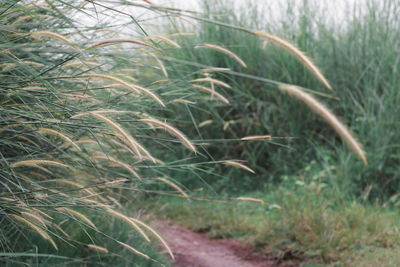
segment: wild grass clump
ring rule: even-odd
[[[2,185],[0,192],[2,265],[38,263],[46,265],[79,264],[85,265],[112,264],[126,266],[143,262],[161,264],[165,259],[156,255],[149,234],[172,254],[167,244],[156,232],[140,220],[129,217],[138,215],[136,211],[131,211],[127,215],[123,204],[131,200],[134,193],[156,184],[175,189],[168,194],[188,196],[187,192],[170,179],[166,169],[179,169],[170,158],[172,144],[177,144],[190,149],[184,156],[190,155],[195,156],[196,147],[183,132],[164,121],[163,113],[169,112],[167,105],[177,99],[183,99],[187,93],[161,81],[166,73],[162,62],[158,57],[166,45],[180,48],[177,43],[160,35],[148,35],[140,25],[135,24],[135,19],[110,6],[96,3],[54,0],[50,1],[13,1],[0,4],[0,21],[3,26],[0,32],[0,76],[1,117],[0,122],[0,181]],[[122,15],[121,24],[117,26],[99,23]],[[174,138],[166,138],[164,133],[154,134],[154,128],[164,128]],[[130,34],[127,27],[135,25],[140,33]],[[157,59],[155,63],[148,59],[147,54],[151,54]],[[120,1],[128,10],[134,5]],[[130,226],[130,231],[119,220]]]
[[[224,178],[206,180],[221,190],[237,192],[259,188],[260,182],[265,184],[281,182],[286,175],[293,175],[307,166],[310,161],[317,159],[323,168],[337,166],[327,177],[333,186],[359,195],[370,187],[370,197],[388,198],[397,193],[400,183],[398,177],[398,144],[400,136],[395,132],[398,94],[399,77],[398,73],[399,25],[396,19],[400,13],[397,1],[368,1],[365,5],[350,7],[352,11],[339,20],[331,16],[321,3],[305,1],[297,5],[281,2],[280,14],[274,6],[254,1],[240,7],[220,1],[205,1],[202,7],[202,20],[208,22],[197,25],[196,34],[193,38],[180,38],[183,49],[176,56],[180,61],[169,60],[169,64],[177,71],[169,71],[170,79],[180,79],[193,72],[200,78],[207,77],[228,83],[231,89],[215,85],[213,92],[217,92],[227,98],[231,105],[225,106],[216,102],[205,111],[189,105],[184,109],[190,109],[197,125],[212,118],[213,123],[200,128],[188,127],[186,133],[191,136],[197,136],[209,140],[220,140],[216,146],[207,148],[210,153],[219,158],[239,158],[249,161],[249,165],[258,175],[233,178],[242,175],[233,169],[224,174]],[[302,91],[328,106],[339,121],[347,125],[355,139],[347,143],[365,163],[368,156],[367,166],[348,154],[348,150],[335,132],[315,113],[310,111],[301,102],[291,99],[276,87],[282,83],[300,86]],[[246,63],[246,68],[227,54],[210,48],[192,49],[210,43],[228,50]],[[264,142],[239,142],[240,138],[253,135],[269,135],[273,138]],[[181,23],[182,31],[190,31],[192,26]],[[362,148],[354,142],[358,140],[363,144]],[[217,166],[214,172],[222,172]],[[329,92],[322,87],[334,89]],[[195,60],[200,64],[189,64]],[[178,112],[184,119],[185,114]],[[225,140],[221,141],[221,133]]]

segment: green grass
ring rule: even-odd
[[[190,63],[169,61],[170,76],[183,86],[188,85],[178,81],[189,75],[194,74],[201,78],[200,67],[191,65],[193,61],[209,66],[231,69],[236,72],[216,72],[211,74],[213,78],[222,80],[232,85],[231,89],[216,87],[217,91],[228,97],[233,104],[229,106],[209,104],[207,109],[190,105],[183,110],[190,109],[196,123],[212,119],[213,123],[198,129],[189,124],[185,130],[193,137],[216,140],[207,149],[214,158],[237,158],[249,161],[248,165],[257,172],[257,176],[243,175],[237,170],[226,170],[219,166],[215,167],[214,173],[225,173],[221,179],[205,178],[217,190],[236,193],[259,188],[260,184],[280,183],[285,175],[297,175],[312,161],[318,161],[321,170],[332,168],[326,179],[332,186],[358,194],[370,187],[370,197],[389,198],[399,190],[399,141],[397,113],[397,104],[400,96],[398,88],[400,83],[398,72],[399,25],[397,21],[399,6],[397,1],[367,1],[370,8],[350,10],[342,21],[332,21],[325,13],[329,11],[306,2],[295,7],[288,2],[283,3],[282,15],[275,20],[269,19],[267,13],[276,11],[267,7],[261,9],[258,1],[250,1],[246,7],[236,10],[225,1],[204,1],[203,14],[205,19],[275,34],[292,42],[310,56],[322,70],[332,84],[334,90],[329,92],[291,55],[279,47],[244,31],[214,23],[201,23],[195,30],[183,23],[175,27],[196,34],[191,38],[181,36],[180,41],[184,49],[170,52],[177,58]],[[268,80],[296,84],[307,88],[330,107],[344,123],[348,125],[363,145],[368,155],[369,166],[363,166],[330,128],[303,104],[278,91]],[[248,68],[244,68],[225,55],[209,49],[194,49],[195,46],[204,43],[218,44],[231,50],[248,63]],[[242,136],[270,134],[274,137],[272,142],[237,142]],[[177,111],[173,119],[189,120],[189,114]],[[187,184],[201,185],[194,179]],[[244,77],[248,74],[257,77]]]
[[[0,235],[1,260],[3,264],[69,265],[152,265],[165,260],[152,245],[146,246],[120,221],[110,216],[104,221],[105,207],[122,211],[141,209],[135,203],[138,192],[177,195],[176,187],[161,182],[167,179],[187,191],[203,188],[261,198],[267,203],[260,205],[232,200],[182,203],[161,198],[154,206],[164,214],[195,230],[209,232],[210,236],[240,238],[264,252],[277,258],[317,262],[367,263],[372,258],[383,258],[398,247],[397,216],[400,159],[397,108],[400,97],[397,71],[399,43],[398,2],[386,0],[380,8],[373,0],[366,14],[352,12],[345,25],[333,25],[322,15],[323,11],[306,4],[304,8],[286,6],[287,15],[276,21],[268,21],[254,4],[237,13],[224,1],[204,1],[204,12],[197,27],[183,25],[170,15],[178,12],[134,2],[120,1],[124,8],[96,3],[78,6],[76,1],[50,0],[39,6],[29,5],[32,1],[14,1],[3,2],[0,7],[0,184],[1,227]],[[368,155],[369,165],[365,166],[354,157],[327,125],[301,103],[278,91],[275,86],[281,82],[300,85],[326,102],[352,130],[364,145]],[[310,55],[326,74],[335,89],[332,93],[325,91],[318,80],[296,59],[281,47],[268,43],[251,33],[248,29],[258,29],[286,38]],[[215,88],[229,99],[232,105],[223,104],[192,87],[192,80],[205,76],[199,69],[212,66],[231,69],[209,75],[230,84],[232,88]],[[186,35],[171,37],[181,48],[159,38],[146,39],[147,35],[166,29],[149,25],[149,20],[126,14],[132,6],[143,7],[157,17],[162,14],[168,18],[167,31],[195,32],[194,37]],[[189,136],[198,149],[197,155],[189,151],[175,137],[139,120],[149,116],[170,123]],[[194,47],[206,43],[218,44],[235,52],[249,65],[246,69],[222,53]],[[147,42],[147,46],[122,44],[88,48],[102,39],[124,38],[131,32],[136,33],[130,37]],[[249,167],[256,170],[256,175],[243,175],[243,170],[224,165],[222,159],[245,159]],[[121,240],[152,256],[153,261],[143,261],[115,244]],[[87,215],[100,230],[95,229],[76,216],[71,216],[61,211],[59,207],[68,207]],[[114,78],[142,86],[161,98],[166,107],[147,93],[139,93]],[[272,140],[260,142],[240,142],[242,136],[272,134]],[[87,244],[100,244],[109,249],[111,254],[101,256],[88,250]],[[144,150],[137,147],[131,137],[164,163],[143,158]],[[100,115],[74,116],[100,110],[118,110]],[[200,122],[211,119],[213,123],[199,128]],[[374,199],[384,199],[386,205],[374,204]],[[90,74],[112,75],[114,79],[96,76]],[[28,160],[47,160],[32,165]],[[199,213],[204,217],[194,216],[193,210]],[[50,235],[44,239],[41,230]],[[124,183],[108,184],[123,179]],[[64,235],[57,225],[69,234]]]
[[[238,239],[254,247],[259,251],[282,261],[295,262],[308,266],[315,264],[338,266],[365,266],[373,256],[381,258],[381,266],[388,266],[396,260],[395,251],[400,248],[400,236],[398,232],[399,228],[400,217],[396,208],[385,208],[378,204],[370,204],[343,196],[339,193],[329,189],[324,189],[317,185],[308,184],[290,188],[284,187],[274,187],[267,190],[242,195],[264,200],[264,204],[241,201],[231,197],[186,201],[179,199],[162,197],[157,200],[151,199],[149,206],[151,212],[159,216],[167,218],[195,231],[207,233],[211,238],[233,238]]]
[[[127,26],[137,31],[131,38],[143,38],[149,33],[132,17],[108,6],[79,5],[77,1],[49,0],[37,5],[37,1],[2,1],[0,8],[0,132],[0,204],[1,208],[0,237],[1,265],[15,266],[25,264],[91,266],[107,265],[124,266],[149,266],[165,259],[156,253],[155,244],[143,245],[143,240],[136,236],[137,230],[128,227],[110,214],[108,210],[128,211],[123,205],[128,205],[136,193],[144,190],[147,185],[160,186],[162,180],[156,178],[172,179],[167,174],[173,170],[190,170],[193,165],[188,152],[174,153],[171,147],[176,146],[176,137],[166,137],[164,131],[138,121],[149,116],[163,120],[163,113],[172,113],[165,104],[178,105],[172,100],[187,96],[187,91],[178,90],[169,84],[159,84],[154,82],[165,78],[157,63],[142,56],[150,51],[156,55],[163,52],[168,46],[161,42],[149,41],[144,51],[141,45],[112,43],[107,46],[91,46],[101,40],[126,37]],[[117,243],[123,242],[152,257],[148,262]],[[89,245],[98,245],[110,250],[108,254],[101,256],[89,249]],[[175,158],[186,160],[184,168],[176,165]],[[126,8],[131,3],[120,1]],[[137,216],[136,212],[130,210],[130,216]],[[160,160],[152,159],[150,155],[158,156]],[[120,22],[117,26],[108,21],[116,21]],[[93,224],[88,221],[87,217],[93,219]]]

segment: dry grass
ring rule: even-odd
[[[230,88],[232,87],[228,84],[222,81],[208,77],[206,78],[200,78],[192,80],[192,82],[208,82],[212,84],[220,85],[226,88]]]
[[[137,250],[131,246],[125,243],[118,241],[116,242],[133,253],[142,257],[146,259],[150,259],[150,257],[148,255],[141,252]]]
[[[210,88],[203,86],[195,84],[192,84],[192,87],[199,89],[203,91],[205,91],[211,94],[211,95],[216,97],[226,104],[230,104],[229,100],[222,95]]]
[[[146,224],[134,218],[129,218],[144,228],[149,231],[157,238],[167,251],[169,255],[170,255],[172,259],[175,259],[174,255],[171,249],[167,243],[156,231]]]
[[[164,41],[164,42],[169,44],[176,48],[181,48],[181,46],[179,44],[165,36],[159,35],[149,35],[151,36],[147,36],[143,38],[152,40],[157,39]]]
[[[254,198],[250,197],[237,197],[236,199],[241,201],[252,202],[260,204],[264,204],[264,201],[261,199]]]
[[[154,58],[158,64],[165,77],[168,78],[169,76],[164,64],[162,60],[160,60],[158,56],[153,53],[149,52],[144,52]]]
[[[247,68],[247,66],[246,64],[241,58],[231,51],[223,47],[217,45],[211,44],[200,44],[202,45],[198,45],[194,48],[207,48],[218,51],[222,53],[227,55],[232,58],[236,61],[242,66],[246,68]]]
[[[324,84],[325,87],[331,90],[332,90],[332,88],[330,84],[319,69],[315,64],[305,53],[300,50],[295,46],[289,42],[278,37],[273,35],[268,34],[264,32],[258,31],[253,31],[250,33],[252,33],[258,36],[266,39],[282,47],[287,50],[287,51],[293,55],[308,68],[313,75]]]
[[[109,253],[108,249],[97,245],[92,244],[88,244],[87,247],[92,250],[98,252],[106,254]]]
[[[242,137],[241,140],[246,141],[257,141],[272,140],[272,139],[271,135],[261,135],[259,136],[250,136]]]
[[[70,145],[74,146],[77,150],[81,151],[80,147],[75,143],[74,143],[70,137],[65,134],[59,132],[55,130],[47,128],[39,128],[38,131],[39,132],[43,134],[47,134],[55,136],[62,139],[68,143]]]
[[[153,47],[148,44],[143,42],[132,39],[106,39],[108,40],[103,40],[96,43],[90,46],[89,49],[90,49],[102,46],[115,44],[124,43],[128,43],[135,44],[143,46],[151,47]]]
[[[183,190],[177,185],[171,181],[165,178],[159,177],[158,178],[154,178],[154,180],[160,181],[164,183],[178,191],[178,192],[182,194],[182,196],[189,200],[190,199],[189,197],[184,190]]]
[[[196,152],[196,148],[194,146],[190,141],[182,132],[168,124],[159,120],[151,118],[147,119],[141,119],[138,121],[142,122],[155,126],[161,127],[162,128],[169,133],[177,138],[182,141],[182,142],[186,147],[194,152]]]
[[[30,34],[30,36],[34,38],[39,38],[42,36],[47,37],[51,37],[51,38],[60,40],[69,45],[75,50],[80,53],[81,53],[81,50],[74,44],[65,37],[62,35],[54,32],[48,31],[37,31]]]
[[[308,106],[316,113],[322,117],[328,124],[332,126],[335,130],[347,144],[356,155],[367,165],[367,158],[366,154],[361,145],[353,136],[344,124],[338,120],[336,116],[327,108],[313,97],[296,86],[286,85],[282,85],[278,87],[283,91],[296,98],[304,102]]]
[[[71,215],[77,218],[78,218],[95,229],[97,230],[97,228],[93,222],[91,220],[81,213],[72,209],[64,207],[57,208],[57,211],[69,213]]]
[[[225,161],[221,163],[224,163],[222,164],[228,165],[242,169],[251,173],[255,174],[255,171],[248,167],[243,164],[236,161]]]
[[[116,159],[110,156],[106,155],[95,155],[94,158],[103,160],[108,161],[129,171],[132,175],[140,180],[142,180],[142,179],[135,169],[128,164],[127,164]]]
[[[100,79],[112,81],[117,83],[128,89],[129,89],[137,93],[141,93],[145,94],[149,96],[159,104],[164,107],[165,107],[165,105],[161,99],[155,94],[149,90],[138,85],[134,84],[128,83],[116,77],[110,75],[100,74],[86,74],[81,76],[83,78],[98,78]]]
[[[22,223],[30,228],[40,235],[40,236],[46,240],[48,240],[57,251],[59,249],[54,241],[47,232],[42,229],[36,225],[26,219],[15,214],[8,214],[8,216]]]
[[[25,160],[17,162],[16,162],[10,165],[11,168],[23,167],[24,166],[40,168],[41,167],[37,165],[45,165],[61,167],[65,168],[69,168],[71,167],[67,165],[60,162],[48,160]]]
[[[148,242],[150,242],[150,240],[148,236],[144,232],[134,221],[125,215],[112,209],[107,209],[106,211],[111,215],[124,221],[133,228]]]

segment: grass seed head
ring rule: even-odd
[[[317,114],[321,116],[329,125],[335,129],[335,130],[347,144],[354,153],[367,165],[367,158],[366,154],[361,145],[353,136],[347,128],[331,111],[309,94],[300,89],[299,87],[290,85],[280,85],[279,89],[298,99],[302,101]]]
[[[247,66],[246,64],[241,58],[231,51],[223,47],[217,45],[211,44],[200,44],[202,45],[198,45],[194,48],[207,48],[215,50],[220,52],[229,56],[239,63],[242,66],[246,68],[247,68]]]
[[[196,152],[196,148],[194,146],[190,141],[182,132],[168,124],[159,120],[150,118],[151,119],[140,119],[139,121],[152,125],[161,127],[162,128],[182,141],[182,142],[186,147],[194,152]]]
[[[264,38],[274,43],[279,46],[283,47],[285,49],[294,56],[301,62],[303,63],[305,67],[309,69],[312,74],[319,80],[320,80],[323,85],[327,88],[331,90],[332,90],[332,88],[328,80],[327,80],[319,69],[311,59],[303,52],[294,45],[287,41],[276,36],[259,31],[254,31],[250,33],[252,33],[262,38]]]
[[[228,165],[239,168],[252,173],[255,174],[255,171],[248,167],[243,164],[236,161],[225,161],[221,163],[224,163],[222,164]]]

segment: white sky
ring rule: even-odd
[[[356,6],[360,7],[365,10],[367,4],[371,0],[309,0],[310,4],[319,6],[328,12],[330,17],[334,19],[339,21],[343,19],[349,11],[353,10],[352,7]],[[279,12],[283,11],[281,7],[282,4],[290,2],[295,6],[301,4],[304,0],[227,0],[227,3],[234,2],[235,7],[239,8],[250,3],[255,3],[261,7],[259,8],[266,8],[269,6],[270,8],[265,10],[269,13],[267,15],[278,16]],[[153,3],[166,6],[173,6],[185,9],[194,10],[199,10],[199,3],[202,0],[152,0]],[[278,12],[274,12],[271,14],[270,10],[278,10]],[[383,2],[385,0],[375,0],[379,2]]]

